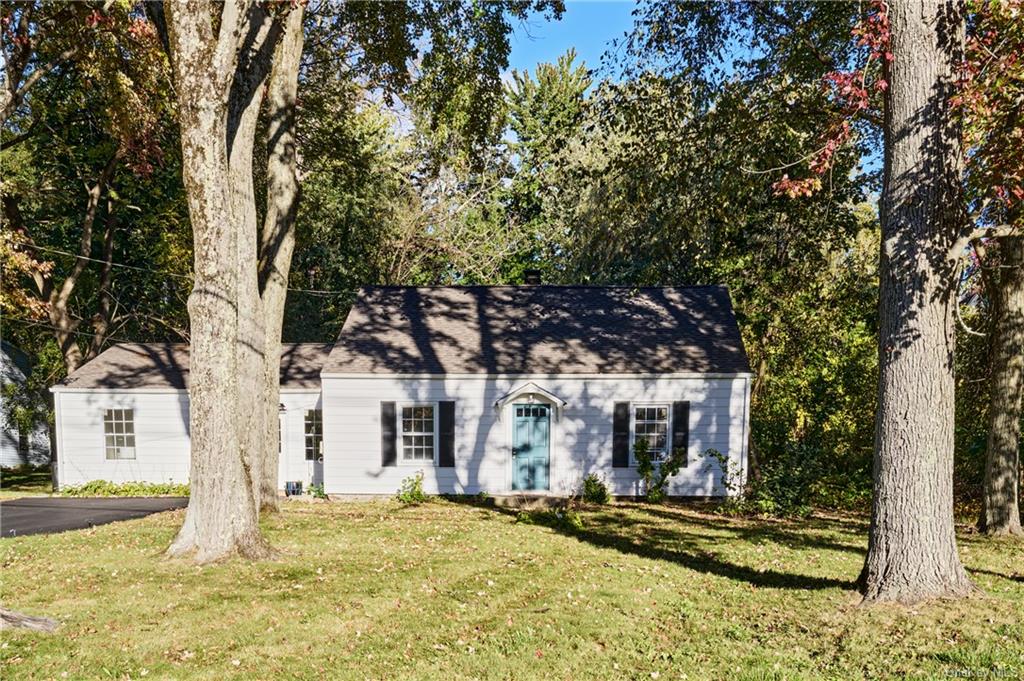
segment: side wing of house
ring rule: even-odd
[[[578,491],[583,478],[590,473],[602,475],[615,495],[634,495],[641,492],[632,450],[638,432],[663,433],[667,441],[685,442],[687,465],[669,482],[669,494],[681,496],[716,496],[728,493],[718,459],[706,453],[710,448],[724,455],[736,481],[745,476],[748,417],[749,380],[745,375],[725,377],[422,377],[323,377],[323,417],[326,452],[323,481],[328,494],[392,494],[404,478],[422,470],[427,493],[475,494],[481,492],[501,494],[523,491],[565,495]],[[499,402],[529,381],[542,390]],[[524,476],[522,462],[528,451],[532,457],[530,472]],[[627,458],[622,457],[622,443],[628,443]],[[616,456],[616,430],[620,443]]]
[[[104,480],[116,483],[130,482],[181,483],[188,481],[190,459],[188,401],[186,391],[160,391],[56,390],[54,394],[57,441],[57,478],[59,487],[79,485],[94,480]]]
[[[188,481],[190,469],[189,402],[185,390],[148,391],[127,389],[121,391],[85,389],[81,390],[58,390],[54,391],[56,427],[58,443],[58,486],[77,486],[96,479],[116,482],[184,483]],[[308,486],[316,472],[317,461],[306,458],[307,439],[313,448],[318,448],[314,432],[307,438],[306,422],[315,422],[320,400],[319,391],[282,391],[281,402],[281,444],[279,466],[279,481],[298,480]]]

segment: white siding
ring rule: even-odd
[[[322,472],[323,464],[305,459],[305,411],[321,408],[320,393],[281,393],[281,403],[286,409],[281,415],[282,453],[279,465],[279,486],[283,489],[285,481],[302,481],[304,491],[312,484],[322,483]]]
[[[103,391],[75,392],[57,391],[55,395],[58,424],[58,484],[62,486],[77,485],[94,480],[106,480],[117,483],[132,481],[187,483],[189,469],[188,400],[184,392],[165,392],[161,393],[134,391],[113,392]],[[134,409],[134,427],[136,446],[136,459],[107,460],[105,455],[103,417],[106,409]]]
[[[73,391],[57,390],[55,396],[58,437],[58,480],[60,486],[78,485],[92,480],[162,482],[188,482],[190,459],[188,396],[184,391],[164,392],[128,391]],[[287,477],[307,468],[304,457],[303,420],[304,409],[315,407],[319,401],[319,393],[302,393],[284,392],[280,402],[285,405],[283,440],[279,482],[295,479],[305,480],[305,473],[300,477]],[[133,409],[136,445],[135,459],[106,460],[104,444],[103,416],[106,409]]]
[[[616,495],[639,493],[636,469],[611,467],[613,403],[691,401],[689,463],[669,484],[669,493],[676,495],[719,495],[725,492],[718,463],[703,454],[711,447],[728,456],[732,466],[745,473],[749,382],[748,378],[569,378],[498,377],[494,378],[325,378],[323,397],[313,392],[282,392],[282,453],[278,481],[301,481],[305,487],[322,481],[328,494],[394,494],[403,478],[423,469],[428,493],[507,493],[511,491],[511,420],[508,406],[499,414],[492,406],[499,397],[530,381],[567,401],[567,406],[552,418],[551,449],[551,494],[568,494],[577,490],[584,476],[593,471],[603,475]],[[188,399],[184,392],[107,391],[57,391],[55,395],[57,409],[59,485],[75,485],[97,479],[114,481],[186,482],[189,471]],[[380,401],[411,402],[455,400],[455,465],[452,469],[416,464],[381,467]],[[135,460],[106,460],[104,451],[103,412],[111,408],[134,409],[136,456]],[[325,462],[321,465],[305,460],[304,419],[306,409],[323,408]]]
[[[0,396],[0,468],[18,467],[26,464],[36,466],[48,464],[50,459],[50,447],[48,427],[45,423],[39,424],[27,435],[27,452],[22,451],[20,446],[21,442],[19,427],[13,420],[8,418],[9,405],[5,403],[7,399],[5,390]],[[26,378],[15,362],[5,351],[0,350],[0,383],[6,389],[8,385],[23,385]]]
[[[509,493],[511,489],[510,419],[507,406],[501,415],[492,406],[499,397],[530,381],[568,402],[558,419],[553,416],[551,444],[551,494],[570,494],[590,471],[603,474],[615,495],[631,495],[640,492],[635,468],[612,468],[612,415],[614,402],[652,402],[691,401],[689,463],[668,485],[672,495],[720,495],[725,493],[719,464],[703,454],[711,447],[728,456],[732,466],[745,471],[749,379],[745,377],[704,379],[671,377],[601,378],[566,377],[374,378],[323,377],[325,460],[324,481],[328,494],[394,494],[402,479],[422,469],[427,493]],[[451,468],[418,465],[381,466],[380,401],[433,401],[455,400],[455,466]]]
[[[19,450],[19,432],[16,424],[10,423],[0,412],[0,468],[16,467],[25,464],[24,458]]]

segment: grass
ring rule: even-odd
[[[986,596],[913,608],[860,606],[852,585],[864,558],[866,524],[861,517],[818,516],[793,523],[720,518],[687,507],[622,504],[583,511],[583,530],[517,522],[512,513],[442,500],[407,508],[391,501],[336,504],[288,503],[282,515],[264,521],[264,530],[281,555],[275,560],[251,564],[235,560],[202,568],[161,557],[183,516],[181,511],[75,532],[0,541],[0,590],[6,608],[57,617],[63,624],[55,635],[4,631],[0,654],[4,679],[37,678],[381,678],[507,678],[762,679],[939,678],[996,672],[1006,679],[1024,676],[1024,545],[970,535],[961,536],[962,558]]]
[[[52,494],[52,480],[50,467],[37,467],[23,466],[16,468],[5,468],[0,471],[0,499],[47,495]]]

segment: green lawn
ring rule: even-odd
[[[0,470],[0,499],[30,496],[48,495],[52,493],[52,478],[50,468],[46,467],[37,468],[25,466],[17,468],[7,468]]]
[[[161,557],[183,515],[178,512],[61,535],[25,537],[0,541],[2,601],[9,608],[56,617],[64,623],[55,635],[4,631],[0,652],[3,678],[344,678],[643,679],[942,678],[999,669],[1000,679],[1024,676],[1024,545],[966,535],[961,538],[962,556],[986,596],[961,603],[940,603],[908,610],[896,607],[859,608],[851,583],[861,568],[866,532],[863,519],[820,517],[795,523],[725,519],[678,506],[617,505],[583,513],[583,531],[518,522],[512,513],[441,501],[404,508],[394,502],[321,504],[294,502],[264,526],[280,558],[252,565],[237,561],[201,568]]]

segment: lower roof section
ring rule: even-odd
[[[82,366],[53,388],[56,391],[69,390],[140,390],[163,391],[187,390],[189,381],[189,345],[182,343],[121,343],[113,346]],[[315,391],[320,389],[320,371],[331,349],[331,344],[284,343],[282,347],[280,383],[282,391],[306,390]]]

